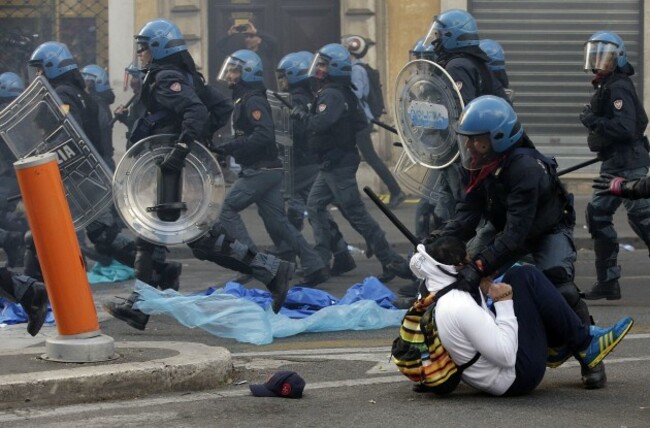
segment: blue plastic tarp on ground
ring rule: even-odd
[[[87,273],[88,280],[90,284],[119,282],[135,278],[134,269],[120,263],[115,260],[113,260],[110,265],[106,266],[96,262],[91,271]]]
[[[13,303],[3,298],[0,298],[0,324],[11,324],[27,323],[27,316],[23,308],[20,304]],[[55,321],[51,309],[51,307],[48,303],[48,311],[46,317],[45,323],[53,325]]]
[[[366,330],[400,326],[405,310],[395,310],[390,302],[394,297],[393,293],[374,277],[369,277],[361,284],[354,285],[340,301],[322,290],[296,287],[289,290],[285,306],[278,315],[270,310],[271,296],[267,291],[246,288],[236,283],[229,283],[222,289],[209,289],[204,293],[185,296],[171,290],[160,291],[136,280],[136,290],[142,297],[134,306],[148,314],[165,314],[175,318],[182,324],[190,328],[199,327],[217,336],[260,345],[271,343],[274,337],[286,337],[305,332],[317,332],[351,330]]]

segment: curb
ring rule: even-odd
[[[121,342],[115,344],[117,353],[128,351],[155,353],[157,351],[173,352],[174,356],[143,361],[122,363],[116,362],[95,363],[91,366],[87,364],[49,363],[47,365],[56,369],[36,372],[0,375],[0,409],[40,405],[56,405],[140,397],[152,394],[179,391],[195,391],[215,388],[226,383],[233,369],[230,352],[225,348],[185,342]],[[45,352],[45,346],[0,353],[0,357],[23,358],[36,359]]]

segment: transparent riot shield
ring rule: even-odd
[[[293,183],[293,144],[292,121],[290,116],[291,108],[291,97],[289,93],[280,93],[267,90],[267,96],[271,109],[273,118],[276,140],[279,147],[280,155],[282,160],[284,173],[284,182],[283,193],[285,199],[290,199],[293,195],[294,184]]]
[[[134,144],[125,154],[116,167],[113,183],[113,190],[115,205],[120,216],[124,222],[135,234],[152,243],[163,245],[173,245],[191,242],[205,234],[217,220],[225,195],[225,182],[219,164],[210,151],[200,143],[195,142],[191,144],[189,153],[185,159],[182,174],[182,184],[181,199],[184,206],[177,221],[164,221],[160,219],[155,210],[157,199],[159,164],[177,140],[178,136],[173,134],[162,134],[148,137]]]
[[[453,128],[463,108],[462,98],[453,81],[443,68],[432,62],[425,60],[415,60],[406,64],[397,77],[395,96],[395,116],[397,120],[396,126],[405,151],[413,163],[436,169],[444,168],[452,163],[459,156],[455,132]]]
[[[0,144],[4,144],[16,159],[48,152],[54,152],[58,158],[58,163],[75,228],[80,231],[112,204],[111,184],[112,174],[87,137],[78,123],[61,108],[62,102],[46,79],[38,76],[26,90],[0,113]]]
[[[394,168],[394,175],[400,185],[409,190],[412,194],[429,199],[433,193],[433,188],[437,177],[440,173],[440,169],[429,168],[412,161],[405,151],[403,151],[397,161]]]

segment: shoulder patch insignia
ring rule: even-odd
[[[251,112],[251,114],[252,118],[256,121],[258,121],[261,119],[262,115],[261,109],[260,111],[259,109]]]
[[[463,82],[461,81],[457,81],[455,82],[456,88],[459,90],[457,91],[461,91],[463,86]]]
[[[179,82],[175,82],[171,84],[170,89],[171,91],[176,92],[180,92],[181,90],[181,85]]]
[[[617,110],[621,110],[623,106],[623,101],[622,99],[618,99],[613,102],[613,104],[615,109]]]
[[[324,112],[326,110],[327,106],[326,104],[322,103],[318,105],[318,111],[320,112]]]

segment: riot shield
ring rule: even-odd
[[[441,170],[427,167],[412,161],[405,151],[402,152],[395,165],[394,170],[395,177],[401,186],[407,189],[413,194],[425,198],[430,199],[433,192],[437,177]]]
[[[284,199],[290,199],[293,195],[293,145],[292,120],[290,116],[291,108],[291,97],[289,93],[280,93],[267,90],[267,97],[271,108],[274,125],[276,141],[279,146],[280,155],[282,160],[284,173],[283,189]],[[277,98],[281,97],[284,102]]]
[[[452,79],[441,66],[426,60],[415,60],[406,64],[397,77],[395,96],[395,116],[397,120],[396,126],[405,151],[413,163],[436,169],[444,168],[452,163],[459,155],[455,133],[453,127],[464,107],[461,96]]]
[[[217,220],[225,195],[225,182],[219,164],[210,151],[200,143],[195,142],[190,145],[190,151],[184,161],[181,196],[183,208],[177,221],[165,221],[160,219],[154,208],[157,202],[157,177],[160,169],[158,165],[174,145],[179,136],[172,134],[161,134],[145,138],[132,146],[125,154],[116,167],[113,183],[113,192],[116,209],[124,222],[135,234],[152,243],[162,245],[172,245],[192,242],[207,232]]]
[[[83,229],[112,204],[111,185],[112,175],[109,169],[74,119],[63,111],[61,101],[46,79],[39,76],[31,83],[29,87],[0,113],[0,144],[4,144],[16,159],[52,151],[58,156],[58,164],[61,174],[74,225],[77,230]]]

